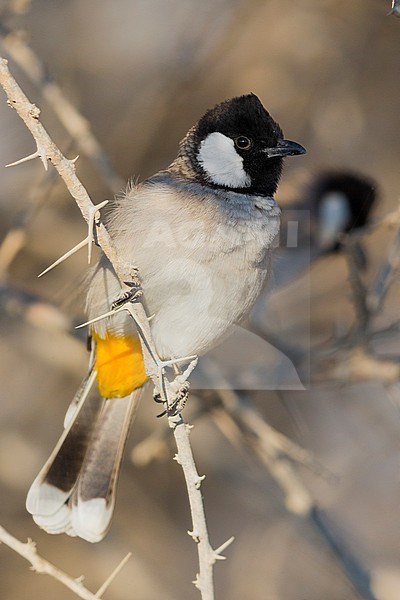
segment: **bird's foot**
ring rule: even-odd
[[[190,384],[186,381],[177,391],[176,395],[172,402],[168,404],[162,400],[160,393],[155,393],[153,397],[155,402],[164,404],[165,410],[156,416],[159,418],[167,414],[169,418],[170,417],[174,417],[182,411],[185,406],[188,399]]]
[[[123,283],[130,288],[122,293],[121,294],[111,305],[111,310],[115,310],[123,306],[128,303],[136,302],[142,297],[143,293],[139,280],[135,278],[135,280]]]

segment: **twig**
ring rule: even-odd
[[[379,226],[398,224],[393,216],[398,214],[398,209],[363,232],[354,232],[345,241],[345,246],[349,272],[349,279],[352,290],[352,300],[357,322],[350,332],[326,346],[325,350],[313,354],[317,359],[315,364],[318,368],[313,370],[313,379],[317,381],[326,381],[330,380],[346,383],[353,383],[369,381],[379,381],[386,385],[394,383],[400,377],[400,360],[396,358],[383,358],[375,355],[370,344],[373,339],[377,339],[381,333],[396,332],[399,324],[395,323],[381,331],[371,331],[371,323],[382,307],[395,273],[400,265],[400,228],[396,233],[390,245],[387,258],[383,261],[373,282],[368,287],[364,282],[362,276],[363,266],[362,251],[359,239]]]
[[[10,229],[0,244],[0,279],[4,277],[15,258],[20,251],[26,244],[27,235],[25,227],[15,226]]]
[[[368,572],[352,554],[350,550],[345,545],[337,533],[333,531],[333,526],[328,524],[325,514],[315,506],[310,515],[310,520],[316,527],[327,543],[329,547],[339,560],[355,589],[364,600],[378,600],[371,588],[371,577]]]
[[[360,322],[360,326],[366,329],[370,322],[372,317],[378,313],[382,306],[395,273],[399,269],[400,263],[400,231],[399,227],[400,212],[397,208],[384,217],[369,226],[353,232],[347,238],[344,243],[347,253],[350,275],[350,280],[353,290],[354,301],[356,312]],[[389,247],[387,259],[385,259],[379,269],[376,277],[372,284],[367,289],[360,276],[362,268],[360,240],[364,237],[382,226],[397,226],[397,231]]]
[[[249,401],[248,395],[231,389],[216,365],[207,358],[203,358],[202,365],[211,381],[218,399],[220,403],[237,424],[242,432],[252,439],[252,443],[258,445],[258,450],[262,453],[264,448],[270,454],[273,448],[276,455],[285,455],[292,460],[301,464],[320,475],[331,478],[332,474],[326,472],[322,465],[318,464],[312,454],[269,425],[262,416]]]
[[[217,389],[225,387],[223,379],[208,361],[206,368],[213,377],[217,393],[229,416],[242,430],[244,426],[252,435],[247,438],[250,446],[265,466],[284,494],[286,508],[291,513],[303,516],[308,514],[312,506],[312,501],[309,493],[298,477],[287,456],[292,454],[298,462],[313,462],[308,452],[302,449],[272,428],[260,418],[259,420],[252,408],[246,408],[240,400],[237,392],[229,389]]]
[[[398,269],[400,264],[400,229],[396,234],[389,249],[388,256],[379,270],[375,281],[372,285],[367,297],[367,305],[371,313],[377,314],[382,306],[391,283],[395,273]]]
[[[39,574],[46,574],[55,579],[75,593],[78,597],[84,600],[99,600],[100,596],[95,595],[82,584],[82,577],[77,578],[73,578],[65,573],[48,561],[40,556],[37,552],[35,542],[29,539],[26,543],[21,542],[0,526],[0,542],[6,545],[28,561],[31,565],[33,570]]]
[[[169,432],[167,428],[154,431],[133,447],[130,457],[134,465],[138,467],[145,467],[154,460],[164,459],[168,454],[168,441]]]
[[[214,600],[213,577],[213,564],[218,560],[223,560],[226,558],[220,554],[234,539],[231,538],[216,550],[212,548],[209,541],[206,521],[201,491],[200,490],[201,484],[205,477],[198,474],[194,461],[190,445],[187,441],[189,433],[191,427],[182,421],[180,415],[177,419],[169,418],[170,425],[174,430],[174,435],[178,451],[174,459],[181,465],[184,474],[189,496],[193,527],[188,533],[198,545],[199,564],[200,570],[194,582],[195,586],[200,590],[203,600]]]
[[[252,443],[259,447],[260,453],[264,449],[268,452],[273,448],[276,453],[285,455],[292,460],[306,467],[311,471],[328,479],[332,479],[333,474],[328,472],[322,465],[318,463],[311,453],[300,446],[278,431],[266,422],[262,416],[254,407],[250,405],[246,396],[232,390],[217,390],[225,408],[250,434],[252,439]]]
[[[367,289],[361,277],[362,269],[362,260],[361,255],[362,251],[357,237],[350,236],[346,245],[346,254],[349,270],[349,280],[352,288],[353,296],[353,300],[356,316],[358,322],[355,334],[355,338],[364,338],[369,324],[371,315],[367,303]]]
[[[400,376],[400,359],[394,359],[382,358],[374,356],[370,350],[363,345],[355,345],[349,349],[339,348],[334,356],[316,363],[316,367],[313,378],[317,382],[324,382],[331,381],[351,384],[365,382],[380,382],[385,385],[392,384],[398,381]]]
[[[31,104],[8,70],[7,61],[0,57],[0,82],[8,97],[8,103],[14,107],[34,137],[37,147],[37,154],[45,165],[50,161],[61,176],[71,194],[76,201],[87,223],[92,219],[95,208],[86,190],[76,175],[74,162],[65,158],[39,121],[40,112],[37,107]],[[203,600],[212,600],[214,596],[213,585],[213,563],[221,557],[218,550],[214,551],[209,544],[201,494],[197,486],[201,480],[197,474],[189,441],[189,428],[179,415],[174,419],[169,419],[170,425],[173,429],[178,449],[178,457],[184,471],[191,509],[197,511],[192,516],[194,527],[194,535],[199,536],[199,551],[200,569],[196,584],[200,590]],[[181,386],[195,364],[194,359],[182,375],[178,375],[173,382],[169,382],[164,375],[164,366],[174,361],[162,362],[158,356],[152,338],[148,319],[143,306],[140,302],[129,301],[121,309],[127,310],[135,322],[141,342],[146,371],[163,399],[170,405],[176,394],[176,383]],[[113,266],[116,273],[120,280],[122,289],[127,291],[132,288],[124,282],[137,281],[138,277],[137,270],[132,266],[126,266],[119,258],[106,229],[99,219],[95,224],[97,241]]]

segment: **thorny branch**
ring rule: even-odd
[[[203,503],[200,488],[205,476],[200,476],[197,472],[192,453],[186,441],[188,434],[189,436],[190,426],[182,422],[180,416],[181,427],[177,428],[175,436],[178,452],[175,459],[182,467],[189,492],[189,498],[193,524],[193,530],[187,532],[199,546],[199,562],[200,570],[196,577],[194,584],[201,592],[203,598],[214,598],[213,585],[213,564],[218,560],[223,560],[226,558],[220,554],[234,540],[231,538],[216,550],[213,550],[209,542]],[[204,551],[200,553],[200,545],[203,545]]]
[[[367,305],[367,288],[362,278],[362,274],[363,270],[361,254],[362,251],[359,242],[357,238],[350,238],[346,247],[346,253],[349,272],[349,279],[352,290],[352,297],[355,309],[356,316],[358,324],[354,337],[361,341],[360,338],[364,338],[368,326],[370,321],[370,312]]]
[[[31,565],[32,570],[39,574],[47,574],[75,593],[80,598],[84,600],[99,600],[121,569],[124,566],[131,555],[129,554],[125,557],[98,591],[97,593],[93,593],[82,584],[83,577],[73,578],[39,555],[36,548],[36,544],[30,539],[25,543],[21,542],[0,526],[0,543],[3,543],[27,560]]]
[[[39,120],[40,111],[35,105],[31,104],[8,70],[7,61],[0,57],[0,83],[7,95],[9,105],[15,109],[30,131],[36,142],[37,149],[28,159],[39,157],[47,170],[48,161],[52,163],[76,201],[88,225],[92,223],[97,211],[86,190],[76,175],[75,168],[75,161],[67,159],[56,146]],[[196,585],[200,590],[203,600],[214,600],[212,565],[217,558],[221,558],[219,554],[226,545],[217,550],[213,550],[209,542],[207,528],[199,485],[201,480],[196,471],[188,434],[188,427],[179,415],[168,420],[173,429],[178,449],[178,459],[184,471],[191,507],[197,507],[196,511],[192,512],[193,526],[198,547],[200,570],[196,580]],[[151,335],[148,319],[142,304],[131,301],[124,305],[135,321],[142,344],[146,371],[153,381],[156,391],[160,393],[168,407],[172,404],[176,391],[175,381],[169,382],[164,375],[165,364],[158,356]],[[117,255],[109,235],[98,217],[95,221],[95,236],[97,242],[112,264],[120,280],[122,289],[129,291],[130,287],[126,282],[138,282],[138,274],[134,266],[124,264]],[[183,375],[177,376],[179,387],[184,382]],[[192,361],[191,365],[186,371],[187,375],[196,362]],[[88,244],[93,240],[88,235]]]

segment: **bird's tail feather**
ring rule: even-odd
[[[96,542],[101,540],[107,532],[111,519],[115,503],[116,489],[123,453],[130,427],[136,412],[143,388],[139,388],[128,397],[108,399],[105,403],[88,448],[77,484],[69,502],[72,526],[77,535],[91,542]]]
[[[89,541],[94,542],[101,540],[107,532],[111,518],[115,501],[115,493],[123,452],[130,426],[134,418],[143,388],[136,389],[130,394],[124,397],[101,399],[90,391],[96,374],[93,369],[84,381],[69,409],[66,420],[66,427],[48,460],[34,481],[28,493],[26,506],[37,524],[50,533],[66,533],[70,535],[77,535]]]
[[[96,379],[96,372],[93,365],[91,365],[87,375],[83,380],[75,395],[66,412],[64,420],[64,429],[67,429],[74,418],[78,409],[85,401],[91,391],[93,385]]]

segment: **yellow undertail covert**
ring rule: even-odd
[[[93,332],[93,338],[96,344],[96,353],[95,366],[97,373],[97,379],[99,391],[102,396],[106,398],[127,396],[134,390],[138,388],[144,384],[148,378],[145,372],[143,357],[140,342],[138,336],[118,336],[107,333],[105,338],[101,338],[97,334]]]

